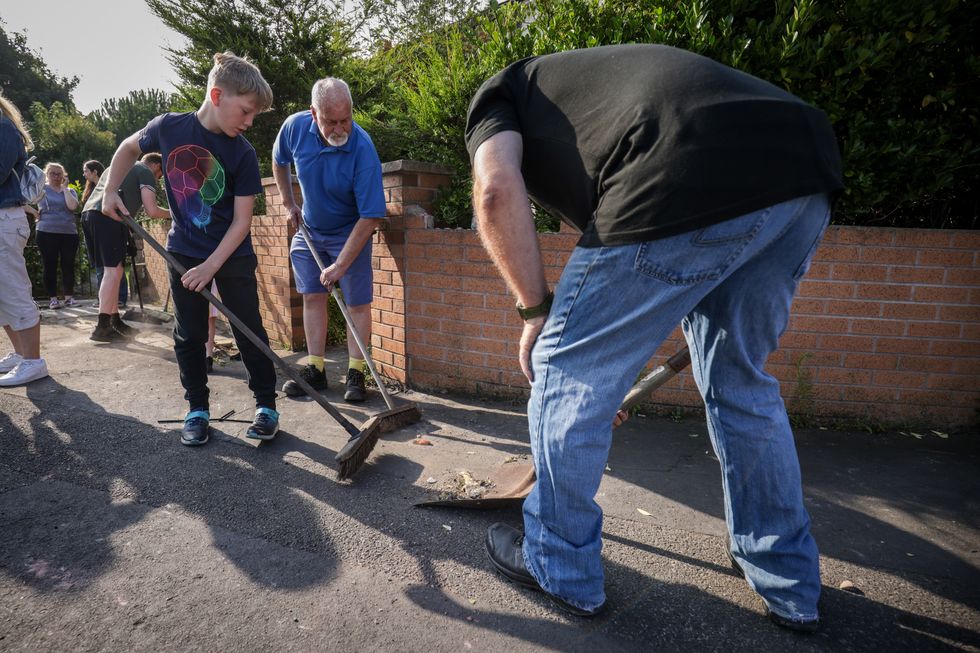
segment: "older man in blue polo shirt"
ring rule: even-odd
[[[328,324],[327,288],[339,283],[354,323],[365,343],[370,342],[373,281],[371,258],[371,236],[386,215],[380,160],[369,135],[352,120],[352,99],[348,85],[338,78],[324,78],[313,84],[311,109],[291,115],[283,123],[273,148],[273,174],[289,219],[295,228],[299,219],[303,220],[317,250],[327,267],[321,273],[302,235],[297,233],[291,244],[290,253],[297,289],[303,295],[303,314],[308,353],[307,364],[300,375],[318,391],[327,387],[323,358]],[[349,362],[344,400],[356,402],[365,400],[363,355],[348,331]],[[295,166],[303,200],[301,209],[295,201],[290,164]],[[306,393],[291,379],[284,384],[283,391],[289,396],[300,396]]]

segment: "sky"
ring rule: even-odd
[[[181,47],[185,42],[184,38],[163,25],[142,0],[90,0],[86,3],[75,0],[2,0],[3,8],[0,12],[4,28],[8,33],[26,31],[28,46],[40,55],[53,73],[67,77],[78,76],[80,81],[73,94],[76,106],[83,114],[99,109],[104,99],[126,97],[130,91],[154,88],[172,92],[177,78],[166,58],[165,47]]]

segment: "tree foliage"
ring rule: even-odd
[[[177,102],[173,95],[158,89],[131,91],[126,97],[105,99],[100,108],[90,115],[99,130],[111,132],[115,135],[116,146],[133,133],[142,129],[149,120],[158,115],[175,109]]]
[[[790,0],[761,3],[750,0],[696,0],[680,3],[658,0],[542,0],[491,7],[475,22],[462,23],[430,35],[395,96],[404,122],[397,131],[420,135],[406,143],[407,153],[426,152],[461,171],[460,186],[469,165],[462,138],[467,104],[483,79],[510,63],[529,56],[615,43],[661,43],[695,51],[777,84],[826,111],[835,126],[844,160],[847,189],[838,207],[836,222],[850,224],[977,228],[980,191],[980,143],[977,138],[980,115],[980,61],[974,44],[980,17],[965,0],[942,0],[938,2],[851,0],[845,3]],[[469,225],[469,208],[455,191],[456,206],[444,208],[447,224]]]
[[[116,146],[115,139],[111,132],[100,130],[94,122],[71,107],[57,101],[47,108],[38,101],[31,106],[32,120],[32,136],[35,142],[34,154],[42,166],[47,162],[54,161],[61,163],[66,169],[69,179],[77,181],[81,176],[82,166],[86,160],[96,159],[108,165]]]
[[[255,145],[264,174],[270,174],[271,146],[282,122],[291,113],[308,107],[311,88],[316,80],[326,75],[341,75],[345,60],[353,54],[353,41],[357,27],[343,15],[343,3],[317,0],[145,0],[152,11],[170,27],[187,38],[189,43],[186,47],[170,50],[169,59],[182,83],[179,93],[184,104],[197,108],[203,99],[208,74],[213,64],[213,54],[227,50],[247,58],[257,65],[272,88],[275,96],[273,110],[257,118],[246,136]]]
[[[72,93],[80,81],[77,77],[60,77],[52,73],[37,51],[33,50],[28,44],[26,34],[22,32],[7,33],[0,19],[0,86],[5,96],[19,109],[26,119],[30,120],[32,103],[37,102],[46,107],[55,102],[60,102],[67,106],[72,106]]]

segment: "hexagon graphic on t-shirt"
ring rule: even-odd
[[[221,198],[225,188],[225,172],[219,161],[206,149],[197,145],[189,144],[176,148],[170,152],[166,165],[168,181],[181,213],[199,228],[204,229],[211,223],[211,206]]]

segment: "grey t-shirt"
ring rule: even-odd
[[[38,205],[40,216],[37,225],[37,231],[49,233],[70,234],[78,234],[77,230],[74,211],[68,209],[63,191],[57,191],[46,185],[44,189],[45,194]],[[73,189],[69,189],[70,194],[77,200],[77,195]]]

